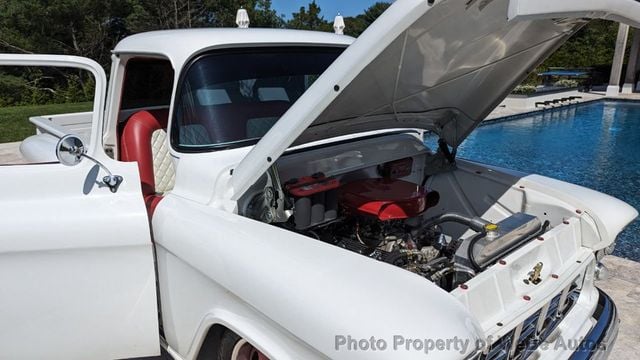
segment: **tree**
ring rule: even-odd
[[[284,21],[282,17],[277,15],[276,11],[272,9],[272,0],[141,0],[131,0],[133,10],[128,18],[129,23],[128,27],[133,33],[158,29],[169,29],[203,27],[235,27],[237,9],[244,8],[249,14],[252,27],[259,27],[278,28],[284,26]]]
[[[301,7],[299,11],[292,14],[292,19],[288,21],[287,26],[288,28],[304,30],[331,31],[333,26],[321,16],[321,9],[314,0],[306,7]]]
[[[128,34],[124,19],[130,11],[128,0],[112,0],[104,3],[99,0],[63,0],[53,1],[31,0],[5,0],[0,3],[0,52],[37,53],[48,53],[74,55],[91,58],[106,66],[109,62],[111,50],[120,39]],[[22,93],[11,96],[12,102],[23,103],[43,103],[63,99],[72,100],[93,98],[94,81],[88,73],[79,70],[73,72],[48,69],[12,69],[2,68],[0,75],[13,88],[20,87]],[[72,90],[73,96],[68,96],[68,90]]]
[[[210,3],[204,0],[129,0],[132,9],[127,18],[127,28],[132,33],[163,29],[172,29],[200,27],[209,25],[213,19],[209,10],[213,5],[222,4],[220,1],[210,1]]]
[[[527,77],[523,83],[532,85],[539,84],[542,80],[537,74],[545,71],[552,67],[573,68],[596,68],[596,73],[595,81],[607,81],[602,77],[607,73],[614,55],[618,27],[618,23],[604,20],[593,20],[583,27]]]
[[[544,64],[545,67],[586,67],[603,64],[609,64],[613,58],[618,28],[618,23],[616,22],[601,20],[594,20],[580,30],[572,37],[547,60]]]
[[[346,34],[352,36],[357,37],[365,31],[382,13],[388,9],[391,4],[387,2],[377,2],[367,9],[366,9],[364,13],[355,17],[349,17],[345,19],[346,28],[345,31]]]
[[[272,0],[256,0],[253,7],[248,10],[250,16],[251,22],[251,27],[272,28],[281,28],[285,26],[285,22],[282,16],[278,15],[276,11],[272,7]]]
[[[88,57],[94,59],[103,64],[108,63],[110,55],[110,51],[121,38],[127,35],[123,20],[129,12],[129,4],[127,0],[113,0],[106,2],[95,0],[64,0],[54,1],[22,0],[5,0],[0,3],[0,51],[29,53],[34,52],[68,54]]]

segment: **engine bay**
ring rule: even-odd
[[[418,275],[450,292],[527,242],[545,232],[549,225],[548,221],[542,222],[535,216],[519,212],[495,222],[447,210],[439,205],[442,196],[437,190],[428,188],[423,164],[425,156],[411,156],[354,169],[351,165],[349,172],[331,171],[314,173],[293,178],[290,171],[279,171],[277,166],[272,166],[246,202],[243,210],[245,216],[274,225],[379,261],[399,267]],[[446,232],[449,222],[463,227],[463,235]]]

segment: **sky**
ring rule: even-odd
[[[344,16],[354,16],[359,14],[379,0],[316,0],[316,2],[322,11],[322,15],[326,20],[331,21],[337,14],[339,12]],[[299,11],[300,7],[307,6],[312,0],[272,0],[272,7],[276,10],[278,14],[285,14],[286,18],[291,18],[291,13]]]

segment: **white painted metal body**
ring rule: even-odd
[[[201,345],[198,341],[212,324],[222,324],[243,336],[274,358],[387,358],[420,358],[424,354],[388,352],[372,353],[336,352],[318,340],[341,334],[367,334],[389,339],[392,333],[413,335],[413,325],[427,338],[449,338],[451,319],[442,312],[430,313],[429,308],[444,309],[460,300],[473,318],[472,323],[483,331],[466,333],[466,339],[478,336],[497,338],[515,326],[577,277],[587,276],[580,301],[560,328],[563,340],[583,337],[593,325],[590,315],[594,310],[599,296],[593,284],[594,252],[609,245],[638,212],[624,203],[601,193],[541,176],[522,174],[461,160],[457,171],[435,176],[428,184],[429,188],[457,196],[444,201],[441,207],[496,221],[521,210],[551,220],[553,230],[545,234],[545,242],[534,241],[505,258],[507,266],[496,265],[468,282],[469,291],[456,290],[447,296],[433,285],[414,275],[374,261],[290,232],[218,209],[211,199],[220,184],[220,177],[207,177],[198,170],[216,168],[218,174],[226,174],[236,160],[213,156],[201,157],[181,158],[178,174],[183,174],[186,188],[178,187],[158,207],[153,226],[159,253],[160,291],[165,319],[172,319],[166,335],[168,343],[185,359],[194,358]],[[336,174],[388,160],[390,156],[404,157],[407,153],[388,154],[378,150],[364,156],[361,164],[327,168],[323,166],[339,154],[349,154],[351,146],[365,154],[379,143],[405,142],[409,149],[414,143],[412,136],[393,135],[357,141],[322,150],[298,153],[281,159],[281,174],[295,175],[321,169]],[[557,282],[547,281],[533,292],[522,284],[523,277],[539,260],[545,263],[543,276],[549,280],[552,273],[563,274]],[[386,304],[401,304],[407,298],[428,304],[422,312],[399,306],[387,311],[375,311]],[[231,302],[248,322],[218,318]],[[358,308],[355,319],[334,303],[336,296]],[[539,351],[543,359],[566,359],[572,351]],[[370,289],[368,279],[384,282],[387,291]],[[320,354],[290,345],[290,341],[312,345]],[[461,358],[457,353],[431,353],[432,358]],[[267,335],[282,332],[280,325],[296,337]],[[235,149],[234,159],[240,159],[249,149]],[[205,196],[195,197],[191,194],[200,184]],[[184,294],[207,291],[198,300]],[[426,149],[415,148],[412,156],[421,156]],[[531,302],[522,301],[524,294],[533,297]],[[341,319],[350,319],[349,324],[342,325]],[[419,294],[434,290],[434,294]],[[455,334],[461,339],[463,331]]]
[[[65,133],[72,133],[80,136],[88,144],[91,134],[91,126],[93,122],[93,112],[82,112],[80,113],[63,114],[44,116],[40,116],[65,130]],[[47,132],[37,128],[37,133]]]
[[[135,164],[114,161],[106,156],[100,146],[106,77],[101,67],[91,60],[73,57],[37,55],[4,55],[0,56],[0,66],[50,66],[80,68],[91,72],[96,80],[95,102],[88,148],[88,154],[98,159],[126,179],[116,195],[97,184],[105,173],[87,159],[74,168],[57,163],[49,164],[0,166],[0,227],[2,231],[0,238],[0,296],[2,303],[0,310],[0,357],[8,359],[113,359],[159,354],[159,346],[154,263],[146,212],[140,194],[139,178]]]
[[[503,335],[577,277],[584,280],[580,302],[560,326],[563,335],[575,340],[589,331],[598,294],[593,285],[594,252],[609,246],[638,212],[621,201],[591,190],[536,175],[528,175],[460,160],[456,169],[432,176],[427,185],[445,195],[439,208],[498,221],[521,210],[550,221],[552,226],[542,242],[531,242],[505,257],[506,265],[495,265],[467,282],[468,289],[449,293],[413,273],[238,214],[242,198],[271,165],[264,160],[270,156],[289,177],[320,170],[340,176],[397,158],[425,159],[429,151],[415,134],[397,134],[390,128],[437,130],[455,146],[539,58],[548,54],[577,27],[530,20],[543,15],[510,6],[507,0],[490,2],[485,13],[474,4],[475,24],[488,33],[502,26],[509,30],[503,36],[467,37],[456,43],[462,23],[421,26],[433,17],[464,14],[466,2],[440,1],[433,8],[424,0],[398,0],[376,25],[355,42],[255,146],[207,153],[180,153],[171,148],[176,168],[175,188],[159,203],[152,219],[162,325],[170,353],[177,358],[196,359],[211,326],[224,326],[246,339],[272,359],[423,359],[424,352],[406,351],[355,352],[335,350],[335,335],[392,340],[394,335],[415,338],[478,340]],[[0,55],[0,65],[75,66],[93,72],[96,77],[96,102],[92,115],[89,153],[126,180],[115,195],[96,184],[104,173],[86,160],[71,169],[58,164],[0,167],[0,227],[4,230],[0,241],[0,295],[0,346],[9,358],[122,358],[157,354],[156,281],[149,226],[135,164],[112,161],[102,147],[114,146],[125,59],[138,56],[168,59],[175,69],[174,97],[186,63],[210,49],[267,46],[348,46],[353,39],[336,35],[276,30],[232,29],[157,32],[129,37],[116,46],[108,100],[105,107],[105,76],[95,63],[77,58]],[[544,282],[534,290],[523,287],[522,276],[538,261],[545,261]],[[430,353],[433,359],[463,359],[476,349],[452,350]],[[520,47],[530,30],[540,30],[544,42],[531,47]],[[502,61],[517,70],[494,79],[490,70]],[[568,358],[569,352],[539,350],[540,359]],[[420,49],[440,52],[419,63]],[[410,177],[416,182],[427,164],[416,167]],[[41,131],[56,133],[55,127],[43,125]],[[508,13],[515,23],[503,24]],[[557,281],[549,279],[553,273],[562,274]],[[581,17],[603,14],[578,12]],[[518,25],[518,16],[531,16]],[[401,53],[393,44],[405,44]],[[487,14],[495,23],[482,21]],[[487,51],[473,56],[478,47]],[[385,87],[390,78],[396,87]]]
[[[36,127],[36,134],[22,141],[20,149],[23,158],[28,162],[39,163],[52,162],[56,162],[55,149],[58,139],[66,134],[73,134],[78,136],[83,140],[85,144],[89,144],[89,140],[91,136],[91,128],[93,121],[93,113],[89,112],[33,117],[29,119]]]

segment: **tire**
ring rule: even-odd
[[[247,341],[231,331],[225,330],[221,337],[217,353],[216,360],[267,360],[269,359]]]

